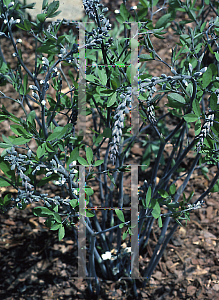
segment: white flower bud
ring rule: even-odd
[[[30,85],[29,87],[30,89],[35,91],[39,91],[37,87],[33,85]]]
[[[207,67],[205,67],[201,69],[200,72],[205,73],[207,71]]]
[[[8,5],[8,8],[12,7],[13,5],[14,7],[14,2],[10,2]]]
[[[32,96],[36,99],[38,100],[39,98],[38,94],[37,94],[34,92],[32,92]]]
[[[42,100],[41,105],[45,106],[46,102],[45,100]]]
[[[42,63],[47,66],[49,66],[49,62],[47,58],[45,57],[42,58]]]
[[[111,252],[109,251],[105,251],[107,252],[101,255],[103,260],[106,260],[111,259]]]

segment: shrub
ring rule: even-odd
[[[83,24],[58,19],[48,24],[46,18],[58,16],[59,2],[43,0],[42,13],[37,15],[36,21],[32,22],[25,18],[24,9],[18,1],[1,0],[1,41],[9,40],[14,49],[12,55],[16,61],[16,67],[11,68],[0,47],[0,74],[2,87],[8,82],[17,94],[13,99],[1,91],[3,101],[15,101],[23,112],[23,117],[18,117],[1,105],[0,121],[9,120],[12,136],[2,136],[0,166],[3,173],[0,177],[0,186],[13,186],[17,191],[16,196],[9,193],[0,199],[1,210],[5,212],[14,206],[24,210],[28,203],[39,202],[41,206],[33,207],[33,213],[37,216],[46,217],[45,225],[58,232],[59,241],[64,237],[66,226],[73,229],[79,249],[79,275],[95,279],[95,286],[89,278],[89,291],[99,293],[100,287],[98,278],[117,280],[124,276],[132,280],[135,295],[137,278],[144,277],[144,284],[148,281],[174,233],[183,220],[189,220],[191,211],[201,207],[204,199],[209,193],[218,191],[218,134],[219,124],[218,101],[219,89],[218,64],[219,4],[215,1],[202,1],[199,5],[195,2],[174,0],[164,2],[162,6],[156,1],[140,0],[136,10],[128,10],[125,4],[121,4],[117,20],[120,24],[113,27],[105,16],[107,9],[97,0],[83,0],[85,11],[92,23],[85,17]],[[206,177],[209,169],[214,167],[216,171],[207,188],[197,199],[193,200],[194,191],[187,197],[185,191],[192,174],[198,170]],[[179,43],[172,49],[171,64],[164,61],[155,50],[153,41],[160,38],[165,44],[165,32],[170,25],[179,39]],[[148,242],[155,219],[160,227],[160,236],[146,270],[138,270],[138,254],[143,252]],[[22,40],[15,40],[13,30],[16,26],[34,39],[35,47],[35,66],[28,67],[23,56]],[[130,151],[137,142],[145,149],[140,161],[131,162]],[[169,70],[158,76],[150,72],[150,64],[156,61]],[[177,22],[177,13],[187,14],[187,19]],[[68,32],[60,35],[60,29],[63,24],[68,26]],[[127,178],[131,180],[130,193],[125,192]],[[159,12],[163,14],[155,24],[154,15]],[[55,186],[56,195],[52,196],[51,184]],[[86,128],[86,119],[90,126],[90,134]],[[98,181],[99,191],[92,188]],[[86,248],[90,259],[86,264]],[[169,145],[172,151],[165,151]],[[88,243],[84,239],[86,232]]]

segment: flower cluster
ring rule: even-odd
[[[211,110],[207,116],[205,116],[205,122],[202,127],[200,134],[198,136],[199,140],[197,144],[197,148],[199,152],[201,146],[203,146],[204,140],[205,137],[209,134],[211,126],[213,126],[214,114]]]
[[[22,200],[25,204],[32,202],[32,195],[34,191],[33,190],[34,186],[30,183],[30,178],[26,175],[23,173],[27,170],[26,166],[31,165],[31,160],[27,158],[30,158],[31,154],[29,151],[27,154],[28,155],[18,154],[14,147],[11,147],[11,149],[7,149],[7,153],[9,154],[4,157],[4,160],[9,162],[11,166],[11,170],[15,170],[16,168],[16,173],[22,180],[22,186],[24,187],[24,191],[19,188],[18,189],[18,193],[17,197],[14,201],[18,202]],[[23,205],[20,203],[18,203],[18,206],[20,207]]]
[[[202,208],[203,204],[204,206],[205,201],[203,200],[199,201],[198,201],[192,204],[189,204],[187,205],[189,210],[193,210],[197,209]]]
[[[114,119],[115,120],[112,131],[112,135],[113,139],[111,148],[110,153],[111,151],[110,157],[110,161],[111,159],[113,163],[113,165],[116,158],[116,156],[118,152],[118,144],[120,144],[122,133],[122,128],[124,128],[124,114],[129,112],[128,108],[127,107],[131,102],[131,87],[128,87],[127,89],[127,93],[122,93],[119,97],[123,100],[116,109]]]
[[[143,82],[140,81],[140,85],[139,83],[140,89],[140,93],[144,93],[145,91],[144,87],[145,88],[146,87],[148,91],[147,100],[147,115],[148,119],[151,124],[155,124],[156,122],[156,120],[154,110],[153,100],[153,96],[154,94],[157,90],[155,86],[157,80],[159,80],[159,78],[158,77],[154,77],[150,79],[145,79],[145,81]],[[165,75],[165,76],[167,75],[163,74],[161,75]]]
[[[108,11],[108,8],[103,8],[103,4],[99,4],[99,0],[83,0],[83,4],[85,9],[86,14],[92,19],[95,20],[96,24],[98,25],[97,29],[94,29],[86,35],[86,46],[89,50],[89,48],[98,49],[104,40],[105,40],[105,46],[109,47],[112,43],[113,39],[109,37],[109,33],[108,33],[111,28],[111,24],[110,24],[108,19],[104,17],[104,13]],[[98,8],[102,9],[101,10],[101,14],[98,14]],[[108,38],[108,40],[105,39]]]
[[[55,185],[63,186],[67,181],[66,174],[62,174],[62,170],[61,166],[57,164],[55,160],[53,159],[47,164],[40,162],[34,163],[31,159],[32,155],[32,151],[28,149],[27,154],[20,154],[16,151],[14,147],[9,148],[11,149],[7,149],[7,155],[4,156],[4,160],[9,162],[11,166],[11,170],[15,170],[15,174],[22,180],[21,184],[23,188],[22,190],[19,186],[17,189],[18,192],[16,198],[12,198],[11,200],[16,202],[19,208],[22,208],[24,204],[25,206],[33,201],[37,201],[37,202],[41,199],[43,199],[47,207],[50,207],[52,203],[58,206],[58,199],[61,204],[69,205],[70,199],[63,199],[58,196],[54,198],[50,198],[47,194],[40,194],[34,190],[34,186],[30,183],[31,181],[30,177],[25,174],[29,166],[33,169],[32,174],[34,177],[41,169],[45,169],[47,171],[46,178],[53,174],[57,174],[59,177],[59,179],[54,181]],[[74,166],[71,166],[69,176],[72,182],[78,170],[75,170]],[[72,196],[76,198],[77,184],[72,183]]]
[[[99,5],[99,0],[83,0],[83,2],[84,8],[86,13],[89,17],[90,18],[94,20],[96,20],[96,13],[98,6],[101,7],[104,5],[100,4]]]
[[[102,259],[105,260],[117,261],[118,258],[123,259],[127,257],[131,254],[131,247],[127,247],[125,243],[121,246],[120,252],[119,254],[117,249],[112,249],[111,251],[107,251],[101,255]],[[115,264],[117,265],[112,268],[112,273],[115,275],[119,273],[121,268],[119,263],[118,262]]]

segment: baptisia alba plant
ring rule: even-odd
[[[65,228],[69,227],[75,232],[74,242],[78,244],[81,261],[90,292],[99,294],[100,290],[99,278],[115,280],[125,277],[132,280],[134,296],[137,296],[136,281],[144,278],[143,285],[149,280],[176,229],[190,219],[190,212],[201,207],[204,199],[210,192],[219,192],[218,143],[219,120],[218,107],[219,103],[218,62],[219,9],[217,1],[204,1],[198,6],[195,2],[174,0],[164,2],[140,0],[137,7],[128,9],[125,0],[116,16],[117,22],[112,26],[107,16],[108,10],[97,0],[82,0],[87,17],[80,23],[58,19],[49,23],[46,19],[58,16],[59,2],[43,0],[42,11],[33,23],[24,17],[25,6],[16,1],[1,0],[0,9],[1,26],[0,33],[1,40],[0,55],[1,102],[0,121],[8,120],[12,134],[1,138],[0,177],[0,186],[15,189],[16,193],[8,193],[0,199],[1,211],[5,212],[14,206],[24,210],[28,203],[39,202],[38,206],[33,208],[33,214],[46,218],[45,225],[57,232],[60,241],[65,235]],[[165,33],[170,25],[179,39],[179,43],[172,49],[171,64],[164,61],[155,50],[152,40],[161,39],[165,45]],[[209,186],[193,201],[196,190],[187,196],[186,189],[194,172],[201,172],[206,177],[212,167],[214,171],[214,177],[209,179]],[[160,236],[146,267],[137,269],[139,253],[144,253],[153,228],[157,223],[160,228]],[[31,67],[26,63],[21,39],[16,39],[14,29],[29,36],[33,41],[35,57]],[[141,161],[131,162],[130,152],[137,142],[145,149]],[[15,67],[10,66],[3,46],[5,41],[10,42],[13,48],[12,55]],[[167,67],[167,72],[156,76],[148,69],[155,62]],[[19,118],[5,103],[16,103],[23,115]],[[177,10],[187,15],[186,20],[178,22],[176,15]],[[11,85],[16,96],[7,96],[6,83]],[[91,134],[80,129],[87,119]],[[63,25],[68,25],[68,33],[61,34]],[[88,244],[81,245],[85,232]],[[156,23],[154,19],[159,12],[161,16]],[[207,21],[210,12],[216,16]],[[127,178],[131,178],[131,188],[127,184]],[[54,197],[51,188],[52,184],[56,192]],[[167,147],[171,146],[171,151],[166,151]],[[92,188],[95,183],[99,189]],[[80,228],[84,229],[81,236]]]

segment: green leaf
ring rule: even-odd
[[[24,94],[25,96],[27,92],[28,80],[28,74],[25,74],[24,76],[23,83]]]
[[[74,208],[78,205],[78,200],[76,199],[71,199],[73,200],[69,200],[71,201],[69,202],[73,209]]]
[[[172,203],[168,203],[167,206],[168,208],[172,210],[174,208],[179,208],[179,203],[177,202],[170,202]]]
[[[158,192],[161,196],[163,198],[168,198],[169,196],[169,194],[167,193],[168,192],[162,189],[161,188]]]
[[[0,148],[3,148],[8,149],[6,148],[10,149],[13,145],[12,143],[8,144],[10,143],[1,143],[0,141]]]
[[[29,133],[21,126],[14,124],[10,126],[11,130],[17,135],[19,136],[23,136],[25,138],[32,138],[33,135]]]
[[[107,87],[97,86],[96,89],[97,93],[102,96],[106,96],[110,97],[112,94],[113,96],[114,90],[110,89],[105,88]],[[95,98],[96,102],[100,102],[101,101]]]
[[[89,147],[87,147],[86,150],[86,156],[88,164],[91,165],[91,164],[93,160],[93,152],[91,148]]]
[[[92,210],[87,210],[86,208],[86,217],[91,218],[89,217],[94,217],[95,216],[94,212],[90,211]]]
[[[128,20],[130,16],[130,14],[126,7],[124,3],[123,2],[120,6],[120,14],[122,17],[124,21],[128,21]]]
[[[124,240],[125,240],[128,234],[127,230],[126,232],[123,233],[122,238]],[[120,225],[122,225],[121,223]]]
[[[121,24],[123,24],[124,21],[122,16],[118,14],[117,16],[116,14],[116,20]]]
[[[151,187],[150,185],[147,191],[146,198],[146,208],[148,208],[150,203],[151,197]]]
[[[29,123],[35,127],[35,123],[36,113],[34,110],[32,111],[28,114],[27,121],[27,123]]]
[[[54,216],[55,220],[59,223],[61,224],[62,222],[62,220],[60,216],[56,211],[54,214]]]
[[[25,8],[32,9],[33,9],[36,3],[31,3],[29,4],[24,5],[23,4],[22,9],[27,9]]]
[[[5,116],[9,119],[15,123],[20,124],[20,119],[14,116],[12,113],[8,112],[4,106],[3,104],[2,109],[1,113],[0,111],[0,116]]]
[[[103,86],[104,85],[105,86],[107,82],[107,78],[106,71],[103,67],[102,69],[98,68],[98,75]]]
[[[45,13],[40,13],[42,14],[37,14],[37,18],[42,24],[44,22],[47,16]]]
[[[42,6],[42,10],[46,9],[48,6],[48,0],[43,0]]]
[[[140,62],[143,61],[153,60],[154,58],[149,54],[142,54],[139,56],[139,60]]]
[[[198,120],[198,119],[197,115],[192,113],[189,113],[183,116],[183,118],[184,118],[186,122],[194,122]]]
[[[219,61],[219,53],[214,52],[214,54],[216,58],[217,61]]]
[[[199,118],[195,124],[195,135],[196,137],[199,133],[200,135],[201,129],[201,121]]]
[[[212,68],[211,70],[210,65],[207,70],[203,75],[202,78],[202,82],[203,82],[202,86],[204,89],[211,83],[212,79]]]
[[[52,226],[50,229],[51,230],[56,230],[61,229],[59,228],[63,225],[59,223],[56,223],[53,225]]]
[[[171,195],[174,195],[176,191],[176,185],[174,184],[172,184],[169,189]]]
[[[67,162],[67,167],[69,167],[69,166],[73,161],[77,161],[79,156],[79,150],[76,146],[76,148],[74,148],[70,155],[70,156]]]
[[[25,19],[24,22],[25,29],[28,31],[30,31],[31,27],[31,22],[27,19]]]
[[[5,143],[9,145],[13,146],[13,144],[10,139],[5,136],[3,135],[5,134],[2,134],[2,138]]]
[[[105,128],[103,132],[103,136],[107,138],[111,138],[112,134],[112,130],[111,129],[107,127],[108,128]]]
[[[15,172],[11,170],[11,165],[6,161],[5,161],[3,157],[0,157],[0,169],[7,177],[12,179],[12,181],[15,181],[14,173]]]
[[[201,111],[199,103],[197,99],[195,99],[194,101],[193,99],[192,106],[193,110],[196,116],[199,117],[200,117],[201,113]]]
[[[58,11],[56,12],[51,15],[50,14],[50,18],[54,18],[55,17],[61,13],[61,11]]]
[[[53,2],[49,4],[47,11],[47,15],[48,19],[50,17],[52,17],[52,15],[56,12],[59,7],[59,1],[53,1]]]
[[[218,180],[210,191],[210,192],[214,193],[212,192],[219,192],[219,180]]]
[[[94,194],[94,192],[92,188],[88,187],[86,187],[85,190],[86,195],[90,196]]]
[[[161,229],[162,227],[162,219],[160,215],[158,218],[158,224]]]
[[[110,97],[109,98],[107,102],[107,107],[111,107],[116,101],[116,93],[115,93]]]
[[[58,237],[59,241],[63,239],[65,235],[65,229],[63,225],[61,225],[61,227],[59,229],[58,233]]]
[[[48,43],[42,46],[37,48],[36,51],[37,52],[52,54],[58,54],[59,52],[55,45],[53,44],[55,43],[51,43],[51,40],[49,45]]]
[[[8,137],[9,141],[15,146],[18,145],[22,145],[27,143],[31,141],[31,138],[20,137],[10,136],[12,137]]]
[[[177,219],[174,220],[177,222],[182,228],[183,226],[179,220]]]
[[[46,144],[45,148],[48,152],[53,153],[55,152],[54,148],[52,146],[49,142],[46,142]],[[62,147],[61,149],[61,144],[58,144],[58,145],[61,151]]]
[[[11,182],[10,184],[10,180],[8,183],[7,178],[5,179],[2,177],[0,177],[0,187],[1,187],[11,186],[12,184]]]
[[[195,10],[190,10],[192,9],[188,10],[188,12],[187,12],[189,16],[191,19],[191,20],[196,21],[196,15],[194,11]]]
[[[96,161],[95,161],[94,165],[95,167],[100,165],[105,161],[103,160],[98,160]]]
[[[218,108],[217,99],[217,95],[214,93],[212,93],[209,100],[210,100],[210,107],[212,111],[216,111]]]
[[[141,3],[144,8],[149,8],[150,6],[150,2],[147,0],[140,0],[139,2]]]
[[[165,27],[167,25],[171,18],[171,13],[166,13],[168,14],[165,14],[161,17],[160,17],[155,26],[156,30],[158,28]]]
[[[213,50],[210,44],[207,44],[208,47],[211,54],[214,54]]]
[[[27,19],[25,19],[24,22],[24,24],[18,23],[20,24],[16,24],[17,27],[23,29],[21,30],[30,31],[31,27],[31,22]]]
[[[11,199],[11,193],[9,193],[5,195],[3,199],[3,205],[6,206],[10,203]]]
[[[58,140],[64,137],[64,136],[69,129],[70,128],[72,127],[72,124],[68,124],[63,127],[59,126],[55,128],[52,134],[51,133],[47,139],[47,141],[52,141],[56,139]]]
[[[108,175],[111,181],[116,188],[115,180],[113,176],[108,172]]]
[[[45,207],[35,207],[34,209],[33,207],[33,212],[35,216],[42,217],[46,217],[55,215],[54,214],[54,212],[53,212],[47,208]]]
[[[130,84],[132,79],[136,74],[136,70],[134,66],[135,65],[130,65],[127,69],[126,75],[127,73],[127,79],[128,77]]]
[[[87,161],[83,158],[82,157],[78,157],[77,159],[80,164],[86,166],[88,166],[89,165]]]
[[[86,74],[86,80],[90,82],[96,82],[94,81],[100,82],[99,78],[98,78],[95,76],[91,74]]]
[[[180,95],[177,93],[170,93],[167,97],[169,102],[169,106],[175,108],[180,108],[186,104],[186,102],[184,98]]]
[[[115,212],[117,216],[120,220],[120,221],[125,222],[125,220],[124,216],[123,211],[119,209],[115,209]]]
[[[160,206],[158,202],[156,202],[156,203],[153,207],[153,209],[152,214],[155,219],[159,218],[159,217],[161,213]]]
[[[38,153],[36,153],[38,158],[40,159],[45,153],[45,148],[46,144],[44,143],[38,147],[37,152]]]

